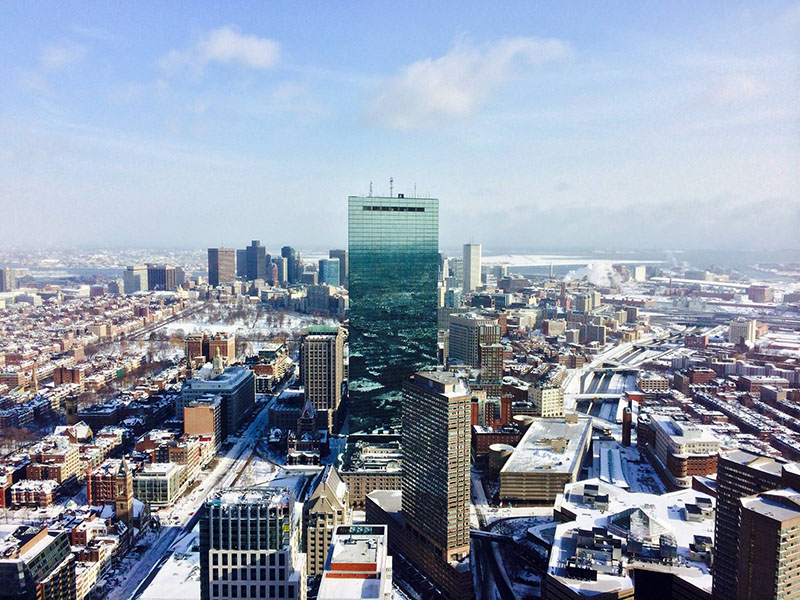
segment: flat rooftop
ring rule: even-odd
[[[671,437],[676,444],[701,443],[719,443],[719,439],[712,431],[710,427],[694,423],[676,421],[672,416],[653,414],[650,416],[650,420]]]
[[[223,505],[260,505],[275,506],[280,505],[287,506],[293,501],[292,492],[287,488],[275,488],[265,487],[263,488],[230,488],[216,492],[212,498],[207,502],[210,504]]]
[[[414,383],[421,387],[430,389],[435,393],[449,397],[457,397],[469,395],[470,391],[466,379],[451,372],[439,371],[428,371],[424,372],[419,372],[414,375]]]
[[[660,495],[630,492],[595,478],[568,484],[556,500],[555,508],[575,514],[575,520],[557,525],[547,573],[579,593],[590,596],[604,592],[625,590],[633,588],[632,569],[641,568],[672,573],[688,581],[693,585],[710,593],[712,578],[708,564],[690,559],[690,546],[698,535],[713,540],[714,534],[714,518],[713,513],[698,521],[687,521],[688,507],[697,505],[698,501],[708,503],[713,508],[717,501],[706,494],[690,489]],[[596,581],[586,581],[567,577],[563,565],[576,554],[575,530],[593,530],[593,528],[607,528],[608,533],[622,541],[623,576],[598,571]],[[656,545],[660,533],[666,533],[674,537],[677,547],[678,560],[672,566],[653,562],[644,562],[628,554],[626,541],[618,527],[626,523],[627,515],[633,531],[635,518],[640,526],[646,525],[648,533],[654,536]],[[597,487],[597,495],[608,495],[608,507],[599,508],[583,502],[584,487],[588,485]]]
[[[579,416],[576,423],[569,423],[564,419],[535,418],[526,431],[502,469],[500,473],[525,473],[540,470],[551,472],[571,472],[578,466],[574,463],[581,461],[581,449],[585,447],[585,443],[592,430],[592,419]]]
[[[781,474],[783,467],[787,464],[784,460],[766,456],[742,450],[737,450],[721,455],[724,460],[733,462],[745,467],[754,468],[766,473],[778,476]]]
[[[388,528],[384,525],[353,525],[337,527],[331,542],[330,556],[320,585],[319,598],[351,599],[382,598],[390,587],[391,558],[387,556],[387,542]]]
[[[250,376],[252,376],[252,372],[244,367],[229,367],[224,372],[214,379],[191,379],[186,382],[186,385],[189,389],[201,391],[223,390],[238,386],[246,379]]]
[[[754,512],[775,521],[781,522],[797,520],[800,520],[800,492],[793,489],[788,488],[775,490],[757,495],[744,498],[741,501],[743,508]]]

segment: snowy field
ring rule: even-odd
[[[182,336],[203,331],[213,333],[226,332],[240,336],[270,338],[288,334],[294,336],[299,335],[303,327],[316,324],[337,324],[335,320],[327,318],[282,311],[269,310],[257,305],[251,306],[234,307],[223,305],[212,305],[206,309],[194,314],[191,319],[175,321],[165,325],[158,330],[172,336]]]

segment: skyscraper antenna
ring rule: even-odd
[[[373,195],[373,184],[372,180],[370,180],[369,187],[369,197],[372,197]]]
[[[390,182],[390,192],[389,197],[393,197],[393,177],[390,177],[389,184]]]
[[[414,184],[414,196],[416,199],[417,195],[417,187],[415,182]]]

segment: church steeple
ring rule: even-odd
[[[123,456],[116,476],[115,489],[115,507],[116,517],[127,525],[130,526],[134,516],[133,513],[133,475],[126,462]]]

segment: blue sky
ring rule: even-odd
[[[715,248],[797,248],[800,207],[798,60],[800,56],[800,4],[780,2],[491,3],[441,2],[21,3],[4,3],[0,23],[0,238],[4,245],[240,246],[256,237],[270,247],[326,248],[346,243],[346,195],[366,193],[372,179],[376,193],[386,193],[392,175],[396,191],[440,197],[441,245],[454,246],[473,238],[491,248],[527,250],[564,247]]]

